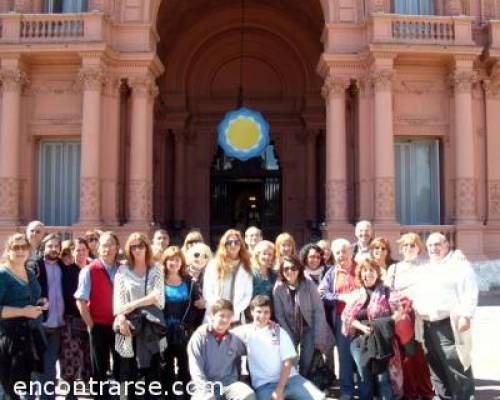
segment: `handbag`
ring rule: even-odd
[[[308,379],[312,381],[320,390],[325,390],[330,385],[332,378],[332,373],[330,369],[327,365],[322,353],[319,350],[315,349],[308,375]]]

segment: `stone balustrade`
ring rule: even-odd
[[[99,12],[92,12],[90,13],[58,14],[20,14],[16,13],[0,14],[0,43],[55,43],[77,41],[104,41],[108,32],[108,27],[103,13]]]
[[[456,45],[473,45],[472,32],[473,18],[465,16],[428,16],[376,13],[372,15],[370,23],[371,27],[370,36],[372,43],[404,43],[427,44]]]

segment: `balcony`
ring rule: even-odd
[[[103,41],[107,38],[108,32],[108,27],[103,13],[99,12],[94,12],[90,13],[60,14],[20,14],[14,13],[4,14],[0,14],[0,44],[20,44],[43,43],[91,42]]]
[[[473,18],[465,16],[436,16],[404,15],[394,14],[376,13],[371,16],[369,34],[371,43],[384,44],[413,44],[436,45],[453,45],[470,46],[475,44],[472,37],[472,30]]]

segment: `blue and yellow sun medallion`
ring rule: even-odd
[[[260,112],[254,111],[244,107],[227,113],[221,122],[218,127],[218,142],[228,156],[236,158],[240,160],[245,161],[251,158],[260,156],[269,144],[269,125]]]

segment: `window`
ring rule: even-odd
[[[394,0],[394,13],[398,14],[421,15],[435,15],[434,6],[434,0]]]
[[[440,223],[440,186],[439,177],[440,173],[439,154],[439,140],[425,140],[397,140],[395,144],[396,188],[396,202],[398,221],[404,225],[432,225]]]
[[[80,141],[41,141],[40,148],[38,190],[38,215],[40,220],[44,221],[46,225],[58,226],[71,225],[77,221],[79,216],[80,182]]]
[[[44,9],[45,13],[72,13],[85,12],[87,9],[87,0],[45,0]]]

